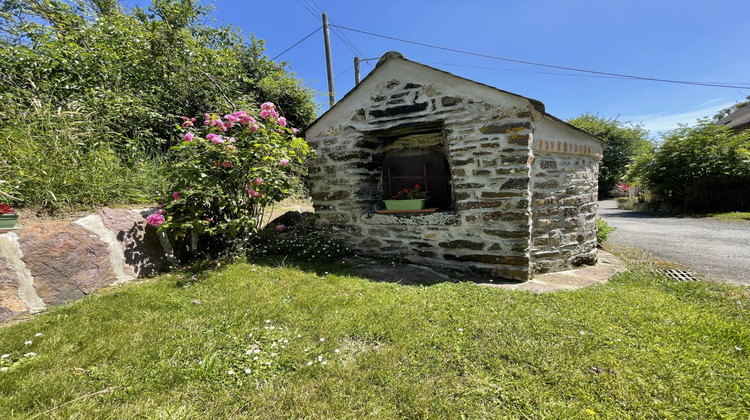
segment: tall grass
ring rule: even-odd
[[[109,205],[152,201],[158,191],[162,179],[160,158],[151,158],[135,150],[115,149],[114,144],[129,144],[123,141],[115,142],[114,134],[106,129],[105,125],[77,111],[63,111],[38,102],[34,105],[15,115],[0,115],[0,157],[0,201],[19,207],[29,207],[41,212],[51,214],[61,211]]]

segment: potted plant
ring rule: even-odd
[[[14,227],[18,218],[18,214],[16,212],[13,208],[6,204],[0,204],[0,229],[10,229]]]
[[[419,184],[415,184],[414,187],[401,190],[396,193],[391,200],[384,200],[385,205],[387,210],[420,210],[424,208],[426,200],[429,198],[428,193],[421,188]]]

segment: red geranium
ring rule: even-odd
[[[392,198],[396,200],[419,199],[427,199],[428,195],[426,191],[423,191],[421,187],[416,183],[413,188],[407,188],[397,192]]]
[[[12,207],[6,204],[0,204],[0,214],[15,214],[16,212]]]

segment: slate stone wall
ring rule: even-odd
[[[57,221],[28,225],[20,229],[0,234],[0,322],[4,322],[26,312],[39,312],[49,306],[61,305],[84,297],[97,289],[167,270],[175,264],[172,259],[172,247],[166,237],[157,235],[156,229],[146,224],[145,215],[152,212],[105,208],[96,214],[73,221]]]
[[[529,242],[531,226],[529,175],[531,154],[532,105],[526,100],[510,100],[506,103],[491,103],[475,98],[444,94],[438,88],[406,80],[392,79],[371,90],[370,99],[346,118],[308,140],[319,156],[310,166],[312,197],[321,224],[327,226],[333,235],[344,240],[361,253],[409,260],[413,262],[473,271],[492,276],[524,281],[529,278],[530,268]],[[422,215],[375,214],[382,200],[381,163],[386,153],[397,148],[399,137],[430,132],[423,140],[425,153],[442,150],[451,169],[454,208],[446,211]],[[435,132],[442,138],[435,142]],[[419,140],[411,147],[419,147]]]
[[[596,263],[597,258],[596,229],[598,158],[592,156],[563,154],[536,151],[534,161],[531,168],[532,214],[531,248],[530,253],[533,273],[543,273],[564,270],[583,265]]]

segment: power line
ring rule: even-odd
[[[335,77],[334,79],[338,79],[341,75],[342,76],[347,73],[355,67],[353,65],[348,68],[348,69],[336,76]]]
[[[364,57],[364,55],[345,34],[341,31],[334,26],[336,25],[332,25],[334,33],[347,47],[355,56]],[[325,12],[317,4],[314,0],[302,0],[309,5],[312,4],[321,14]],[[333,23],[332,22],[329,16],[329,22]]]
[[[303,1],[297,0],[297,2],[311,14],[317,21],[318,17],[317,14],[307,5],[302,2]]]
[[[321,29],[322,29],[322,26],[316,29],[312,32],[285,50],[270,60],[270,61],[274,61],[279,57],[292,49],[304,41],[309,38]]]
[[[511,72],[530,73],[553,75],[558,75],[576,77],[607,78],[610,79],[619,79],[618,77],[610,76],[597,75],[568,73],[545,71],[537,71],[506,68],[502,68],[486,66],[465,65],[461,64],[428,61],[416,60],[417,61],[424,64],[431,64],[447,66],[470,68],[488,70],[498,70]]]
[[[344,45],[350,52],[356,56],[363,57],[365,56],[346,36],[342,31],[338,30],[329,18],[329,22],[331,22],[332,31],[337,38],[339,38]],[[325,13],[317,4],[314,0],[310,0],[311,3],[306,0],[297,0],[298,3],[314,17],[317,21],[319,18],[319,14],[315,12],[316,7],[320,14]],[[373,65],[367,63],[371,66]]]
[[[314,1],[310,0],[311,1],[305,0],[301,0],[303,1],[309,6],[313,9],[317,9],[317,12],[320,14],[324,13],[324,12]]]
[[[341,29],[396,41],[416,45],[468,55],[510,62],[535,66],[565,70],[607,76],[638,80],[690,85],[739,89],[748,89],[748,86],[739,86],[747,83],[740,83],[733,85],[718,83],[696,82],[655,78],[614,73],[582,69],[527,61],[495,56],[429,44],[397,38],[389,36],[346,27],[338,25],[330,24],[333,26]]]

